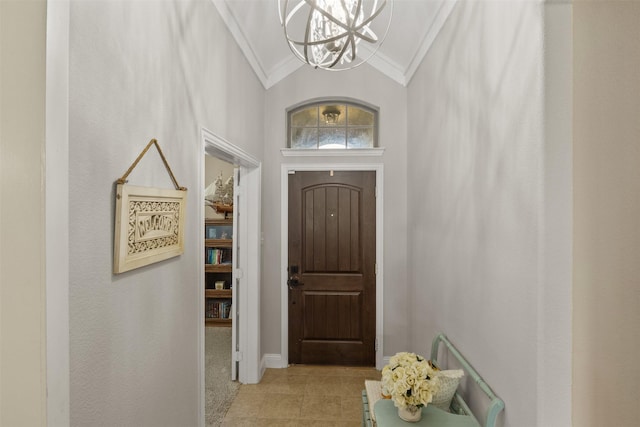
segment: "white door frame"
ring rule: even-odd
[[[281,359],[283,368],[288,366],[288,294],[286,285],[288,277],[287,271],[288,263],[288,195],[289,188],[288,181],[289,174],[298,171],[374,171],[376,175],[376,302],[376,368],[380,369],[384,366],[383,357],[383,306],[384,284],[383,235],[383,186],[384,180],[383,171],[385,166],[381,163],[318,164],[302,163],[287,163],[281,165],[281,338]]]
[[[234,270],[234,276],[240,279],[240,289],[238,301],[234,301],[239,318],[233,319],[237,323],[239,354],[234,352],[234,357],[239,363],[239,382],[247,384],[257,383],[260,379],[260,332],[259,323],[260,315],[261,205],[261,163],[248,153],[208,130],[203,128],[201,132],[202,144],[199,154],[202,158],[199,168],[199,182],[204,183],[204,155],[210,155],[239,166],[242,180],[238,183],[238,190],[243,200],[240,210],[234,214],[243,232],[238,237],[238,242],[241,252],[237,254],[240,264]],[[199,343],[199,355],[200,407],[203,415],[205,404],[204,378],[205,374],[204,357],[204,292],[199,292],[199,309],[197,315],[200,326]],[[198,284],[204,283],[204,257],[199,257]],[[199,254],[204,246],[204,234],[201,233],[195,248]],[[204,184],[196,189],[196,199],[204,201]],[[198,214],[198,222],[204,225],[204,202]]]

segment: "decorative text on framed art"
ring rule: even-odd
[[[117,274],[180,255],[184,252],[184,241],[185,213],[187,189],[179,186],[156,140],[152,139],[124,175],[116,181],[116,202],[114,244],[114,255],[113,272]],[[176,189],[167,189],[126,185],[127,177],[151,146],[155,145],[174,184]]]
[[[114,273],[120,273],[179,255],[184,252],[184,227],[186,191],[133,186],[118,184],[116,190],[116,213],[114,251]]]

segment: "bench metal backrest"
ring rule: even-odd
[[[479,387],[488,397],[490,401],[485,424],[485,427],[495,427],[498,415],[505,407],[504,402],[499,398],[495,394],[489,386],[449,340],[444,333],[440,333],[433,340],[431,351],[431,360],[437,365],[438,350],[441,343],[446,346],[450,354],[456,358],[464,370],[474,381]],[[458,405],[462,406],[462,410],[468,414],[472,413],[460,395],[456,392],[454,400]]]

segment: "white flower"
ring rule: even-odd
[[[401,352],[391,357],[388,365],[383,368],[382,375],[382,389],[390,395],[396,407],[416,406],[420,407],[425,405],[432,401],[433,395],[438,389],[439,384],[435,372],[423,357],[414,353]]]

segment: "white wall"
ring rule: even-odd
[[[44,195],[45,105],[45,71],[46,1],[0,1],[0,256],[0,426],[37,426],[46,424],[46,358],[44,222]]]
[[[565,260],[570,258],[569,216],[570,160],[569,138],[564,140],[559,161],[548,163],[555,155],[545,139],[545,99],[544,4],[539,2],[459,2],[408,87],[408,224],[409,232],[408,253],[412,349],[427,353],[430,337],[441,331],[447,334],[506,403],[506,410],[500,421],[504,426],[568,426],[568,403],[562,416],[547,424],[541,397],[552,388],[544,382],[546,349],[567,340],[570,279],[570,263],[563,263],[551,274],[546,270],[549,253],[557,250]],[[544,305],[554,297],[547,293],[549,278],[562,280],[556,288],[562,298],[561,307],[546,314]],[[564,233],[556,242],[547,235],[546,222],[552,214],[560,214]],[[564,198],[556,206],[545,181],[556,175]],[[546,336],[558,320],[558,336]],[[566,387],[570,373],[566,368],[561,373]],[[562,349],[566,359],[570,350]],[[563,398],[570,403],[569,392]],[[564,368],[566,360],[558,360]],[[553,368],[547,375],[555,375]]]
[[[71,3],[70,30],[70,118],[69,167],[70,197],[70,359],[71,421],[73,425],[197,425],[200,414],[199,339],[203,325],[198,304],[204,286],[197,281],[202,248],[197,245],[203,225],[195,221],[204,203],[194,198],[196,189],[204,184],[198,180],[203,151],[200,129],[205,126],[258,158],[262,156],[262,113],[264,92],[210,1],[196,1],[96,1]],[[114,181],[122,175],[151,138],[157,138],[180,184],[189,188],[184,255],[119,275],[112,275]],[[129,177],[130,184],[171,188],[171,181],[153,148]]]
[[[574,131],[575,233],[573,359],[574,374],[573,397],[573,418],[575,426],[640,426],[639,388],[640,368],[636,358],[640,351],[640,265],[638,258],[640,251],[640,129],[638,123],[640,104],[640,2],[574,2]]]
[[[281,213],[280,176],[282,163],[316,162],[326,164],[346,162],[338,157],[309,159],[281,157],[280,149],[286,147],[286,108],[313,98],[334,96],[354,98],[380,107],[379,145],[386,149],[381,159],[373,157],[345,160],[351,162],[371,163],[379,161],[384,164],[384,219],[385,263],[384,278],[385,282],[384,321],[384,356],[401,350],[408,343],[407,327],[406,240],[406,207],[407,199],[406,180],[406,88],[400,86],[366,64],[351,71],[338,73],[303,67],[267,91],[265,103],[265,146],[263,168],[263,221],[264,243],[263,247],[262,349],[265,354],[280,354],[281,338],[280,317],[281,310],[280,297],[284,285],[281,281],[280,241],[281,237],[280,223]]]

